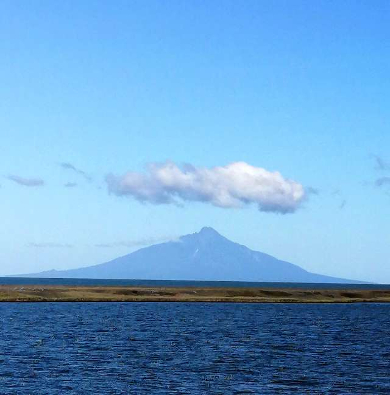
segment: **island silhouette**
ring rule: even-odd
[[[165,280],[212,281],[286,282],[313,283],[361,283],[361,281],[334,277],[309,272],[294,264],[276,258],[262,252],[252,250],[244,246],[229,240],[210,227],[204,227],[199,232],[183,236],[176,240],[149,246],[102,264],[70,270],[53,270],[30,274],[18,275],[25,277],[56,278],[124,279]]]

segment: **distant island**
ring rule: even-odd
[[[199,232],[181,237],[177,240],[150,246],[136,251],[108,262],[93,266],[63,271],[52,270],[39,273],[16,275],[20,277],[51,278],[125,279],[166,280],[212,281],[279,282],[320,283],[341,283],[358,284],[362,281],[332,277],[309,272],[294,264],[280,260],[267,254],[253,250],[229,240],[210,227],[204,227]]]

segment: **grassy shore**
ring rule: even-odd
[[[67,286],[44,286],[0,285],[0,302],[96,302],[100,301],[105,302],[123,301],[130,302],[219,302],[258,303],[339,303],[362,302],[390,302],[390,288],[386,290],[336,289],[316,289],[268,288],[214,288],[192,287],[143,287],[139,286],[121,287]]]

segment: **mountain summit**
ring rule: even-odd
[[[311,273],[291,263],[283,261],[261,252],[254,251],[242,245],[233,242],[224,237],[212,228],[204,227],[197,233],[182,236],[177,240],[150,246],[102,264],[83,268],[61,271],[51,271],[30,275],[28,277],[80,278],[109,279],[179,280],[220,281],[288,282],[327,283],[354,283],[355,281],[332,277]]]

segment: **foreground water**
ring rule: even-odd
[[[390,304],[325,305],[285,304],[129,303],[1,303],[0,308],[0,394],[290,394],[390,394]]]

